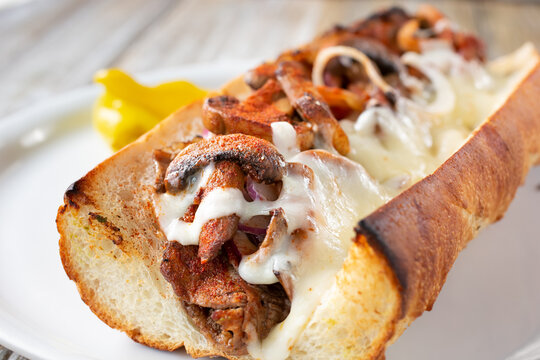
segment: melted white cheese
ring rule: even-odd
[[[276,326],[265,339],[248,344],[249,353],[257,359],[272,360],[284,360],[327,290],[331,288],[349,250],[356,222],[434,170],[463,144],[473,129],[486,119],[534,64],[537,58],[533,48],[519,50],[517,54],[497,63],[494,70],[488,70],[477,63],[467,62],[447,48],[435,47],[422,54],[407,55],[409,64],[420,68],[432,82],[432,87],[410,99],[398,97],[395,109],[381,106],[368,107],[357,119],[342,120],[340,124],[349,137],[351,148],[348,158],[322,150],[298,151],[294,129],[289,123],[272,123],[273,142],[289,163],[299,163],[310,169],[313,177],[305,176],[288,166],[280,195],[276,201],[246,201],[238,189],[215,189],[202,200],[192,224],[179,221],[202,185],[203,187],[214,167],[208,166],[192,183],[185,192],[175,195],[161,194],[154,200],[161,226],[169,240],[176,240],[185,245],[197,244],[202,225],[210,219],[235,214],[245,221],[256,215],[267,215],[274,209],[282,208],[287,224],[287,232],[275,242],[266,257],[247,256],[242,259],[239,271],[241,277],[252,284],[270,284],[278,281],[274,272],[286,272],[292,280],[293,294],[290,313],[284,321]],[[307,230],[307,238],[298,242],[293,232],[298,229]]]
[[[413,66],[421,70],[424,75],[429,78],[435,94],[433,99],[421,108],[426,112],[435,115],[442,114],[446,114],[452,111],[455,106],[455,95],[454,90],[448,80],[438,68],[439,64],[431,63],[427,57],[417,53],[410,52],[403,55],[402,58],[403,63]]]
[[[496,109],[534,64],[537,58],[531,45],[526,45],[503,61],[497,60],[495,67],[499,72],[489,70],[492,66],[483,67],[476,61],[468,62],[445,46],[435,47],[421,54],[409,53],[403,55],[403,60],[424,72],[433,81],[430,92],[413,95],[413,101],[399,96],[395,109],[383,106],[368,107],[357,119],[342,120],[340,124],[349,137],[351,148],[348,157],[364,166],[371,175],[385,185],[386,189],[390,194],[395,195],[432,172],[464,143],[474,129],[479,125]],[[426,107],[430,112],[423,111]],[[434,91],[434,96],[428,94]]]
[[[240,221],[244,222],[257,215],[267,215],[274,209],[283,208],[290,232],[309,225],[309,219],[306,215],[306,210],[309,206],[311,192],[307,187],[305,178],[297,179],[296,175],[284,176],[282,190],[279,197],[276,201],[258,201],[249,202],[245,199],[241,191],[235,188],[217,188],[209,192],[202,200],[197,209],[193,222],[185,222],[180,219],[194,199],[200,188],[204,186],[209,175],[213,170],[213,166],[209,166],[204,169],[201,180],[197,180],[195,185],[178,195],[160,194],[155,206],[159,209],[158,214],[160,225],[164,230],[168,240],[177,241],[184,245],[198,245],[200,233],[204,224],[210,220],[233,214],[240,216]]]
[[[381,185],[367,173],[362,166],[343,157],[320,151],[305,151],[288,160],[305,165],[313,171],[313,183],[311,208],[305,208],[313,213],[313,226],[302,246],[295,250],[296,257],[291,259],[286,252],[288,248],[282,246],[271,256],[277,262],[286,257],[293,274],[293,297],[290,313],[284,322],[275,326],[269,335],[260,343],[252,343],[247,346],[251,356],[259,359],[280,360],[287,358],[290,349],[305,326],[319,303],[322,295],[332,286],[336,273],[341,268],[354,235],[353,229],[357,221],[390,199]],[[258,273],[257,264],[248,270]]]
[[[289,159],[300,152],[297,143],[297,138],[295,129],[289,123],[285,122],[275,122],[271,124],[272,132],[272,139],[274,144],[285,158],[286,160]]]
[[[191,177],[190,182],[187,189],[175,195],[168,194],[168,193],[161,194],[156,198],[154,198],[154,208],[161,228],[169,241],[178,241],[183,245],[198,245],[198,237],[194,240],[192,236],[184,237],[182,231],[182,225],[183,221],[180,220],[194,200],[200,188],[204,186],[207,182],[214,169],[214,165],[212,164],[204,168],[203,171]]]

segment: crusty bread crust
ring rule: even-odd
[[[446,279],[447,275],[461,250],[473,239],[482,228],[502,218],[518,188],[524,181],[531,166],[537,164],[540,157],[540,102],[540,65],[539,61],[500,108],[474,132],[466,143],[431,175],[425,178],[358,223],[356,243],[361,245],[365,240],[385,256],[399,281],[402,297],[401,312],[396,333],[398,337],[409,323],[425,311],[431,309]]]
[[[335,283],[324,297],[291,352],[291,359],[375,359],[384,357],[385,347],[404,331],[412,320],[431,308],[457,255],[482,227],[501,218],[532,163],[540,158],[540,89],[540,65],[537,65],[497,112],[472,135],[464,146],[433,173],[358,223],[356,238],[341,271],[337,274]],[[166,238],[159,229],[152,205],[154,174],[152,151],[192,137],[201,131],[201,103],[197,102],[180,110],[135,142],[103,162],[69,188],[58,213],[57,224],[60,235],[60,254],[66,273],[76,283],[82,298],[97,316],[110,326],[125,332],[136,341],[160,349],[173,350],[183,345],[192,356],[222,355],[234,359],[249,359],[249,356],[231,357],[214,348],[189,321],[171,287],[160,275],[159,266]],[[242,96],[248,90],[240,78],[224,86],[223,93]]]

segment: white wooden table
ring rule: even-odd
[[[218,0],[214,1],[196,0],[121,0],[117,1],[97,0],[38,0],[0,8],[0,121],[9,114],[55,95],[90,83],[94,72],[100,68],[120,67],[134,73],[186,64],[248,58],[272,58],[281,50],[301,44],[335,23],[348,23],[363,16],[376,9],[394,4],[404,4],[404,1],[304,0],[294,2],[282,0]],[[490,58],[508,52],[530,39],[540,49],[540,3],[529,1],[474,2],[464,1],[439,1],[436,6],[464,27],[479,34],[487,43]],[[0,360],[21,358],[0,346]],[[404,6],[413,10],[418,3],[409,1]]]

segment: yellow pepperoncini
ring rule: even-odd
[[[105,86],[105,92],[98,98],[93,110],[93,124],[115,151],[135,140],[177,109],[194,101],[205,97],[207,92],[186,81],[177,81],[164,83],[153,87],[149,87],[139,84],[127,74],[117,69],[100,70],[95,74],[94,81]]]

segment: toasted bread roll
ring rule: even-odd
[[[432,307],[458,254],[483,227],[501,218],[531,166],[540,162],[540,59],[536,52],[529,49],[520,69],[502,93],[504,97],[487,119],[474,129],[462,144],[443,159],[436,157],[437,166],[419,179],[401,180],[391,171],[369,175],[371,164],[362,166],[340,155],[318,149],[300,152],[293,140],[288,148],[279,145],[288,142],[274,134],[269,136],[288,162],[279,157],[280,177],[269,181],[270,191],[288,193],[288,176],[302,177],[307,190],[320,191],[323,185],[332,190],[315,199],[323,203],[324,216],[317,217],[312,208],[304,215],[313,228],[356,214],[354,231],[346,228],[343,258],[334,263],[340,265],[323,284],[328,284],[312,302],[314,306],[282,352],[280,336],[289,336],[287,319],[268,333],[243,333],[231,324],[230,318],[219,318],[219,325],[234,332],[235,347],[211,336],[223,338],[223,333],[208,334],[190,311],[192,305],[179,297],[160,271],[164,252],[171,239],[163,224],[156,198],[156,168],[153,156],[155,150],[174,149],[181,159],[193,149],[203,149],[214,144],[227,143],[227,151],[236,150],[223,138],[208,140],[182,152],[184,145],[203,132],[203,102],[197,102],[181,109],[136,141],[100,164],[68,188],[57,216],[61,257],[66,273],[76,283],[82,299],[98,317],[110,326],[125,332],[136,341],[159,349],[173,350],[183,346],[193,356],[222,356],[232,359],[252,359],[266,356],[264,343],[276,344],[277,357],[296,359],[382,359],[386,349],[413,320]],[[367,90],[379,103],[372,111],[400,106],[395,100],[405,93],[398,88],[405,85],[391,75],[372,74],[379,84]],[[307,242],[309,227],[296,227],[280,196],[274,202],[282,207],[269,209],[271,228],[289,229],[292,242],[301,249]],[[281,306],[290,306],[289,317],[298,316],[296,299],[308,300],[292,277],[275,270],[276,286],[283,285]],[[244,99],[255,91],[239,77],[225,86],[219,94]],[[374,125],[359,118],[354,127],[372,130],[378,141],[390,141],[381,134],[392,134],[383,122]],[[359,206],[350,196],[347,182],[353,178],[363,180],[358,196],[369,205]],[[273,75],[269,63],[249,76],[261,86]],[[220,239],[221,252],[213,248],[212,257],[225,256],[227,240],[237,248],[245,238]],[[310,60],[318,52],[311,46],[298,53],[282,55],[287,62],[299,56]],[[409,20],[407,16],[395,9],[383,16],[384,24],[397,17],[401,25]],[[198,153],[197,163],[223,161],[220,157]],[[243,214],[237,213],[236,227],[253,232],[251,224],[243,224]],[[240,259],[257,253],[248,242],[240,251]],[[394,193],[387,193],[384,187],[376,187],[384,181],[388,184],[400,183]],[[273,236],[266,235],[264,244],[281,242],[277,229]],[[370,31],[372,19],[355,27],[357,32]],[[270,142],[262,139],[265,150],[265,154],[274,154],[276,150]],[[228,271],[242,273],[242,264],[231,262]],[[424,76],[437,85],[437,75],[426,71]],[[295,127],[286,122],[278,131],[291,129],[294,138]],[[346,196],[339,202],[331,198],[343,190]],[[333,42],[337,34],[331,33],[322,43]],[[363,159],[352,151],[350,158],[361,163]],[[194,209],[205,201],[194,196]],[[418,140],[420,148],[434,149]],[[240,184],[228,190],[241,192]],[[248,191],[243,196],[253,203]],[[443,104],[432,111],[445,110]],[[250,284],[254,286],[267,286],[267,283]],[[202,307],[196,311],[215,311]],[[209,199],[211,193],[201,191]],[[239,166],[234,176],[240,176]]]

